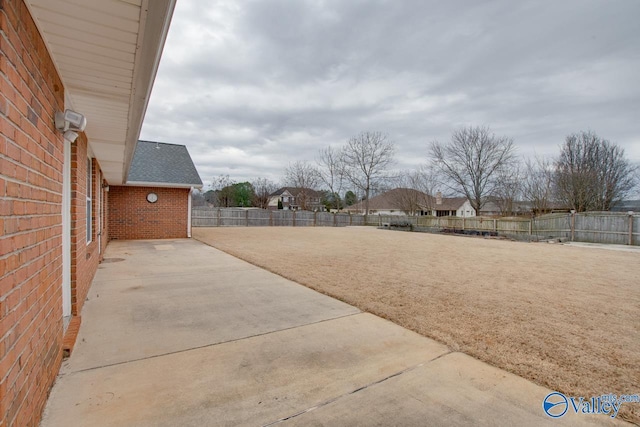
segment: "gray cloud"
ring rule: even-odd
[[[281,0],[259,1],[209,1],[179,0],[143,127],[142,138],[186,144],[204,181],[223,173],[239,181],[264,176],[278,180],[289,161],[312,160],[321,147],[340,144],[362,130],[381,130],[397,143],[398,168],[414,167],[426,161],[428,142],[448,139],[452,130],[465,124],[489,125],[494,132],[513,137],[522,155],[554,155],[567,134],[589,128],[624,147],[632,160],[640,161],[640,41],[637,30],[640,2],[629,0],[610,2],[590,0],[538,1],[445,2],[412,0],[401,1]]]

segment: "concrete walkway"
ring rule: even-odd
[[[620,423],[605,416],[568,414],[558,419],[549,418],[542,410],[542,400],[551,391],[464,355],[389,322],[256,267],[199,242],[186,240],[111,242],[91,288],[75,350],[65,362],[45,410],[42,426],[144,426],[275,425],[445,425],[614,425]]]

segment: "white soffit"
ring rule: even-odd
[[[98,161],[109,184],[116,185],[124,183],[139,134],[175,4],[175,0],[26,0],[29,8],[50,52],[64,85],[65,92],[72,103],[70,107],[86,116],[87,122],[86,134],[93,152]]]

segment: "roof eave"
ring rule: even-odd
[[[126,186],[149,187],[176,188],[195,188],[200,189],[203,187],[203,183],[191,183],[193,184],[185,183],[179,183],[157,182],[130,181],[122,185]]]
[[[141,17],[140,30],[138,34],[137,53],[135,59],[133,83],[130,97],[129,124],[126,135],[122,183],[126,181],[135,149],[140,133],[162,53],[167,36],[176,2],[176,0],[153,0],[153,8],[149,9],[149,0],[144,0],[141,9],[145,14]]]

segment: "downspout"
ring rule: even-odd
[[[191,239],[191,232],[192,212],[192,193],[194,188],[192,186],[188,194],[188,207],[187,228],[187,237]]]

